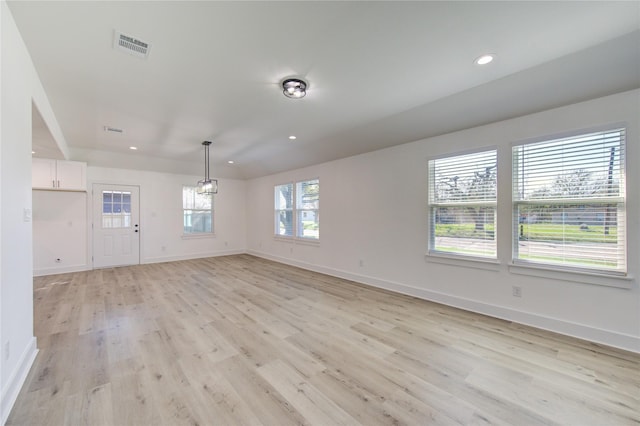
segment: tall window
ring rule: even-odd
[[[430,231],[429,252],[486,258],[496,258],[496,212],[497,160],[496,149],[481,152],[434,159],[429,161],[429,207]]]
[[[275,235],[285,237],[294,237],[315,240],[319,240],[319,179],[314,179],[293,183],[289,183],[275,186]]]
[[[198,194],[196,186],[183,186],[183,231],[185,235],[204,234],[213,233],[213,202],[211,194]]]
[[[558,139],[513,146],[513,190],[514,262],[550,265],[570,269],[581,269],[620,274],[626,273],[626,260],[624,143],[624,128]]]
[[[292,237],[294,232],[293,217],[293,190],[294,186],[291,182],[287,184],[279,185],[275,187],[275,234],[279,236],[285,236]]]
[[[319,179],[304,181],[296,183],[297,229],[297,236],[303,238],[319,239]]]

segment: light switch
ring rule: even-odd
[[[24,208],[23,211],[23,221],[26,222],[31,222],[32,218],[32,210],[28,208]]]

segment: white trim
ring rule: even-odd
[[[277,242],[287,243],[292,244],[297,244],[315,246],[320,246],[320,239],[318,239],[307,237],[294,237],[290,236],[274,235],[273,239]]]
[[[141,264],[149,264],[176,261],[198,259],[211,257],[215,257],[233,255],[244,254],[247,252],[242,249],[238,250],[223,250],[211,252],[205,252],[189,254],[185,255],[165,256],[152,257],[143,259],[141,259]]]
[[[594,272],[573,270],[569,269],[565,270],[553,267],[547,264],[534,265],[532,264],[511,263],[508,267],[510,273],[521,275],[532,276],[586,284],[600,285],[625,289],[631,289],[634,277],[630,275],[619,275],[600,273],[595,269]]]
[[[376,287],[469,311],[565,335],[638,353],[640,353],[640,337],[597,328],[564,320],[516,310],[511,308],[493,305],[443,293],[414,287],[400,283],[383,280],[377,278],[321,266],[272,255],[254,250],[247,250],[248,254],[282,263]]]
[[[498,162],[498,155],[499,151],[498,146],[493,145],[457,153],[446,153],[436,156],[428,158],[427,165],[427,244],[428,252],[427,256],[437,256],[448,257],[436,249],[436,227],[434,210],[440,208],[486,207],[493,209],[494,227],[493,239],[495,246],[494,256],[489,257],[481,256],[475,256],[471,254],[453,251],[447,252],[454,256],[459,256],[458,259],[463,259],[472,260],[477,257],[480,262],[487,261],[497,261],[498,253],[499,252],[497,235],[498,227],[498,182],[497,177],[501,171]],[[495,194],[495,199],[491,200],[456,201],[440,202],[434,201],[436,197],[436,182],[435,173],[437,161],[479,154],[491,154],[492,152],[495,156],[496,183]]]
[[[191,233],[185,234],[184,232],[181,236],[181,238],[186,240],[190,239],[209,238],[216,238],[216,234],[212,232],[204,232],[200,233]]]
[[[628,210],[628,204],[626,176],[627,150],[627,123],[618,122],[610,124],[596,126],[580,130],[574,130],[553,135],[532,138],[511,143],[511,174],[510,178],[512,187],[511,195],[512,215],[511,220],[512,224],[511,263],[509,267],[509,271],[516,274],[558,279],[567,281],[624,288],[630,288],[630,283],[625,283],[623,278],[627,275],[629,258],[628,241],[629,237],[627,216]],[[622,227],[624,234],[616,240],[618,248],[623,247],[622,259],[617,254],[618,266],[617,270],[604,267],[590,269],[568,262],[561,263],[556,267],[553,262],[530,262],[520,257],[519,245],[521,225],[519,211],[520,206],[539,206],[548,204],[560,206],[568,206],[578,204],[612,205],[616,204],[618,210],[622,209]],[[599,136],[611,132],[620,132],[620,167],[622,176],[620,180],[620,192],[623,196],[607,197],[580,197],[527,199],[524,194],[518,194],[517,188],[521,182],[520,171],[516,170],[524,154],[519,152],[520,148],[530,145],[552,143],[575,144],[577,139],[595,135]],[[609,174],[613,163],[611,158],[609,165]],[[524,165],[521,176],[524,181]],[[557,244],[564,247],[564,241]],[[553,158],[554,154],[543,158]]]
[[[58,268],[48,268],[38,269],[33,271],[33,276],[36,277],[42,276],[62,274],[69,273],[87,271],[92,270],[91,265],[77,265],[73,266],[69,266]]]
[[[496,271],[496,272],[500,270],[500,262],[495,258],[484,258],[477,256],[474,257],[461,255],[449,254],[433,251],[429,251],[425,256],[425,262],[436,263],[485,270]]]
[[[1,413],[0,424],[4,425],[15,403],[21,389],[25,383],[28,374],[33,364],[38,353],[36,337],[33,337],[25,349],[20,358],[16,368],[7,381],[7,385],[2,389],[1,408]]]
[[[318,215],[320,208],[314,209],[302,209],[298,207],[298,185],[306,182],[317,181],[320,186],[320,177],[313,178],[298,180],[274,185],[274,212],[273,235],[275,240],[292,240],[298,242],[303,241],[312,244],[319,244],[320,238],[315,238],[300,236],[298,235],[300,230],[301,225],[298,220],[298,212],[314,212]],[[292,208],[276,209],[275,206],[277,197],[276,193],[277,187],[292,185]],[[292,235],[283,235],[275,233],[279,230],[278,216],[280,212],[291,212],[293,222],[292,225]]]

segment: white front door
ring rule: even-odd
[[[94,184],[92,189],[93,197],[93,268],[100,268],[126,265],[139,264],[140,231],[139,220],[139,186]]]

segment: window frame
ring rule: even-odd
[[[208,194],[211,199],[211,209],[196,209],[195,206],[196,201],[195,197],[204,196],[203,194],[197,194],[197,186],[184,184],[186,185],[182,185],[182,224],[182,238],[195,238],[213,236],[215,235],[215,225],[214,220],[215,216],[214,211],[214,198],[213,194]],[[185,225],[186,213],[187,211],[204,213],[209,212],[210,216],[211,230],[209,231],[185,232]],[[185,203],[185,189],[191,188],[194,194],[194,209],[186,208]]]
[[[288,239],[292,238],[296,235],[295,224],[295,183],[291,182],[288,182],[274,185],[274,237]],[[278,203],[278,189],[286,186],[290,187],[290,207],[280,208],[281,207]],[[282,234],[278,232],[280,229],[280,216],[283,211],[285,213],[290,212],[291,222],[291,235],[287,234]],[[285,231],[286,233],[286,226]]]
[[[314,244],[320,242],[319,227],[320,199],[320,180],[317,176],[316,178],[305,179],[287,182],[274,185],[274,238],[281,239],[290,241],[307,242]],[[317,182],[318,187],[317,208],[305,208],[303,204],[301,190],[302,185],[311,182]],[[313,212],[317,219],[318,227],[318,236],[316,237],[303,235],[304,229],[300,215],[305,212]],[[284,186],[291,186],[291,208],[279,208],[278,199],[278,189]],[[291,226],[291,235],[279,233],[280,225],[279,219],[281,212],[290,212],[292,221]]]
[[[451,153],[447,153],[428,158],[427,166],[428,174],[427,203],[428,237],[427,256],[433,258],[446,258],[454,260],[460,260],[487,263],[498,263],[498,177],[501,172],[501,168],[498,162],[498,146],[487,146],[480,148]],[[495,160],[495,196],[494,200],[475,200],[470,202],[460,201],[439,202],[435,201],[436,194],[436,162],[439,160],[489,153],[493,152]],[[492,255],[488,256],[459,251],[438,250],[436,247],[436,217],[435,210],[439,208],[448,208],[446,207],[455,208],[465,207],[478,208],[491,208],[493,211],[493,245],[495,249]]]
[[[620,279],[628,279],[628,226],[627,169],[627,145],[628,125],[624,123],[615,123],[609,125],[590,128],[518,141],[511,144],[511,183],[512,187],[511,202],[511,234],[512,244],[510,270],[514,273],[529,275],[538,275],[546,277],[553,272],[583,277],[577,281],[595,284],[601,283],[585,277]],[[615,226],[624,230],[621,242],[619,237],[616,245],[622,248],[623,258],[623,265],[616,269],[600,267],[592,267],[572,265],[570,261],[560,262],[531,261],[519,257],[520,226],[519,213],[519,206],[540,206],[547,205],[568,207],[583,205],[599,205],[604,208],[608,205],[617,205],[616,222],[622,221],[622,226]],[[517,148],[529,145],[556,142],[560,143],[564,140],[567,144],[578,143],[579,139],[600,133],[610,133],[621,132],[620,141],[620,158],[616,164],[620,171],[619,192],[617,197],[608,196],[600,197],[565,197],[529,199],[520,199],[518,192],[520,173],[518,169],[518,159]],[[527,269],[540,270],[540,274],[532,273],[526,273]],[[620,286],[614,283],[606,285]]]

